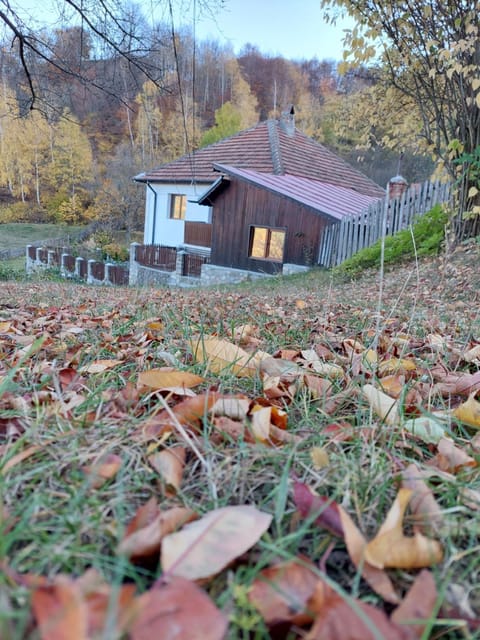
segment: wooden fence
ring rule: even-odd
[[[176,260],[177,252],[176,248],[159,245],[137,245],[135,252],[135,260],[141,265],[165,271],[175,271],[176,267]]]
[[[403,229],[408,228],[415,218],[427,212],[436,204],[451,201],[451,184],[445,183],[428,181],[421,185],[412,185],[400,198],[388,201],[384,199],[377,201],[366,210],[355,216],[346,217],[339,222],[333,223],[324,230],[321,241],[318,262],[322,266],[329,268],[336,266],[349,258],[362,249],[371,246],[382,237],[385,216],[385,235],[392,235]]]

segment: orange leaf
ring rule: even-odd
[[[391,358],[380,363],[378,367],[378,373],[379,377],[390,375],[407,375],[417,369],[417,366],[414,360],[405,358]]]
[[[41,640],[88,640],[88,610],[79,590],[73,581],[67,578],[58,578],[54,584],[46,586],[39,586],[32,592],[32,605],[33,613],[39,628]]]
[[[179,575],[194,580],[210,577],[218,573],[231,562],[254,545],[268,528],[272,519],[271,515],[264,513],[249,505],[221,507],[208,513],[199,520],[185,526],[182,530],[165,537],[162,544],[161,555],[161,563],[163,571],[175,575]]]
[[[129,630],[129,640],[144,640],[148,638],[155,640],[223,640],[227,630],[227,618],[216,607],[204,591],[192,582],[181,577],[173,576],[155,586],[137,598],[136,604],[137,614]]]
[[[442,548],[439,542],[424,536],[418,532],[412,537],[404,536],[402,527],[404,514],[413,492],[409,489],[401,488],[387,516],[376,537],[368,543],[365,549],[365,559],[373,566],[379,568],[392,568],[409,569],[422,568],[440,562],[443,556]]]

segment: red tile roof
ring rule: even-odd
[[[366,209],[380,197],[361,194],[348,188],[288,174],[282,175],[276,175],[257,172],[249,169],[241,169],[216,163],[215,168],[222,173],[248,182],[277,194],[301,203],[320,213],[326,214],[338,220],[346,216],[355,215]],[[205,205],[209,203],[215,187],[211,187],[200,199],[200,203],[205,199]],[[224,188],[220,180],[216,182],[217,188]]]
[[[268,120],[252,128],[186,155],[172,162],[135,176],[137,182],[166,183],[211,183],[218,177],[213,168],[213,163],[220,163],[242,169],[249,169],[257,172],[275,175],[289,174],[348,188],[365,195],[380,197],[384,196],[384,190],[369,178],[343,160],[334,153],[296,129],[289,135],[281,122],[277,120]]]

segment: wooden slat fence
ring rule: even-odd
[[[176,257],[177,253],[176,248],[159,245],[137,245],[135,259],[141,265],[166,271],[175,271],[176,265]]]
[[[206,247],[211,247],[212,235],[212,224],[195,221],[185,221],[185,229],[184,242],[187,244]]]
[[[121,265],[109,265],[109,280],[111,284],[116,285],[129,285],[129,270],[125,266]]]
[[[210,258],[211,257],[192,253],[186,253],[183,257],[183,261],[182,276],[201,277],[201,269],[203,264],[210,264]]]
[[[403,229],[408,228],[415,218],[429,211],[435,204],[447,202],[451,199],[451,184],[445,183],[428,181],[421,185],[412,185],[399,199],[387,201],[383,199],[376,202],[367,209],[356,216],[346,217],[339,222],[335,222],[325,229],[322,236],[318,260],[319,265],[327,267],[335,267],[362,249],[370,246],[380,239],[382,235],[384,217],[386,216],[386,235],[392,235]]]

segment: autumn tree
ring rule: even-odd
[[[233,106],[231,102],[225,102],[215,113],[215,125],[206,131],[201,139],[200,146],[206,146],[237,133],[241,128],[241,113]]]
[[[420,3],[408,0],[323,0],[322,4],[331,18],[339,7],[355,18],[359,24],[347,33],[345,59],[356,64],[364,64],[376,57],[383,66],[387,83],[413,102],[421,123],[420,137],[425,147],[454,180],[459,180],[459,211],[473,207],[473,212],[479,212],[478,199],[478,180],[480,165],[475,155],[480,143],[480,81],[478,74],[480,59],[480,4],[469,0],[430,0]]]

